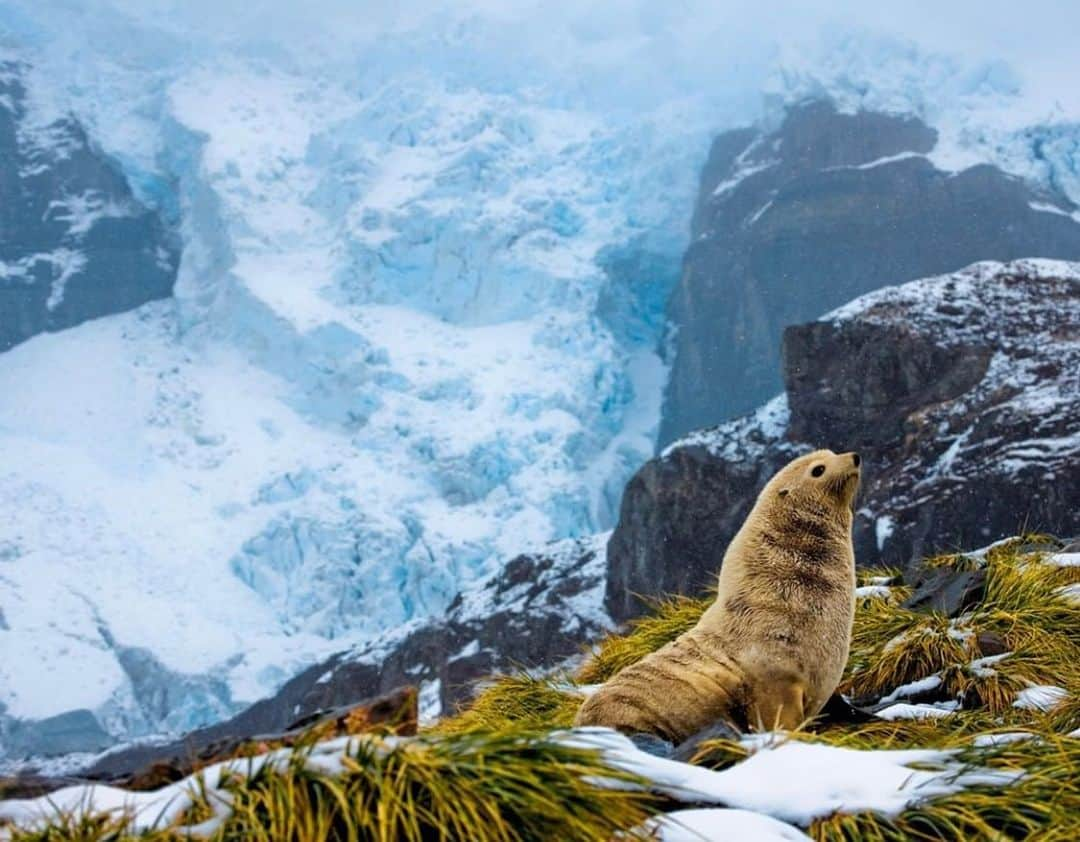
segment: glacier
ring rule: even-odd
[[[135,195],[173,225],[184,243],[174,298],[23,343],[0,358],[0,720],[37,720],[85,708],[117,739],[196,727],[263,696],[308,663],[408,621],[441,613],[460,590],[491,575],[507,557],[552,540],[589,535],[612,527],[624,481],[654,450],[664,379],[665,306],[685,248],[700,166],[716,129],[776,118],[787,102],[828,95],[842,107],[911,111],[939,129],[938,166],[990,160],[1021,176],[1054,184],[1080,202],[1080,101],[1030,84],[1000,60],[958,58],[900,40],[846,35],[797,15],[765,38],[751,22],[731,27],[694,3],[681,12],[617,1],[601,12],[560,4],[555,24],[539,5],[514,12],[484,4],[380,6],[363,22],[328,0],[301,15],[277,3],[0,2],[0,49],[26,62],[29,108],[43,127],[59,114],[74,114],[126,174]]]

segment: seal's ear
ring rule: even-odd
[[[790,489],[784,488],[786,489],[782,489],[778,492],[778,496],[782,498],[787,496],[789,493]]]

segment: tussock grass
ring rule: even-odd
[[[860,568],[856,570],[856,583],[857,587],[873,585],[894,585],[902,582],[902,570],[894,567],[881,566],[877,567]]]
[[[452,734],[476,731],[490,731],[513,727],[542,729],[547,728],[569,727],[583,700],[582,696],[574,691],[570,680],[523,673],[498,677],[478,695],[471,705],[456,716],[441,720],[429,729],[430,733]]]
[[[884,695],[897,687],[939,672],[954,664],[965,664],[979,656],[971,630],[954,624],[949,618],[939,615],[925,615],[884,604],[868,606],[864,621],[857,615],[847,679],[842,687],[844,691],[860,698]]]
[[[1076,775],[1080,765],[1080,740],[1043,733],[1038,739],[1011,742],[1003,746],[966,750],[960,753],[961,759],[974,766],[1013,770],[1024,773],[1011,787],[974,786],[955,794],[919,804],[892,818],[870,813],[847,815],[838,814],[813,823],[808,833],[819,842],[906,842],[910,840],[952,840],[971,839],[1002,840],[1011,839],[1070,840],[1080,838],[1080,788],[1076,784]]]
[[[143,833],[131,833],[130,817],[115,813],[100,813],[88,815],[59,814],[46,829],[30,831],[11,828],[11,842],[133,842],[137,840],[144,842],[179,842],[187,837],[170,830],[155,831]]]
[[[607,768],[596,751],[559,745],[543,734],[516,730],[499,733],[476,733],[437,737],[431,735],[395,744],[363,739],[344,760],[345,772],[337,777],[309,769],[302,754],[295,755],[284,772],[264,770],[232,787],[233,809],[219,837],[224,842],[247,840],[310,842],[326,839],[353,839],[377,842],[416,842],[433,839],[509,842],[558,839],[604,840],[645,820],[652,797],[639,790],[602,788],[595,782],[601,778],[633,787],[642,783],[637,777]]]
[[[1028,545],[1054,545],[1048,536],[1030,535],[995,546],[985,554],[986,596],[979,606],[961,618],[951,619],[939,614],[922,614],[897,607],[884,600],[868,601],[857,612],[851,655],[842,690],[858,698],[882,696],[898,686],[938,673],[949,696],[964,700],[965,707],[981,707],[997,715],[1009,714],[1017,693],[1029,686],[1043,684],[1080,688],[1080,604],[1061,590],[1080,581],[1080,569],[1043,565],[1040,553],[1018,552]],[[989,633],[1001,641],[1009,655],[982,665],[978,661],[986,654],[980,649],[979,633]],[[957,569],[966,569],[967,556],[953,556]],[[932,561],[939,566],[946,564],[941,557]]]
[[[922,561],[922,567],[929,569],[948,568],[960,571],[969,571],[979,569],[986,565],[983,557],[958,553],[945,553],[928,557]]]
[[[283,765],[267,763],[253,768],[250,774],[234,773],[221,783],[224,791],[205,795],[211,802],[228,801],[228,816],[208,836],[215,842],[323,842],[327,840],[354,840],[358,842],[427,842],[431,840],[474,840],[478,842],[540,842],[554,839],[587,840],[633,839],[626,829],[636,827],[655,811],[656,799],[644,790],[641,778],[609,767],[597,750],[561,745],[546,732],[512,729],[499,732],[427,735],[405,740],[364,737],[356,739],[336,770],[311,761],[311,747],[295,750]],[[125,842],[136,839],[163,842],[188,838],[189,830],[181,825],[145,835],[133,834],[128,816],[100,814],[78,818],[59,816],[45,831],[15,831],[16,842]],[[201,810],[186,821],[206,820]]]
[[[585,684],[600,683],[610,678],[620,670],[640,660],[693,627],[716,597],[714,593],[699,597],[675,596],[653,602],[651,613],[632,621],[628,633],[611,635],[602,641],[594,655],[582,666],[576,678],[579,682]]]

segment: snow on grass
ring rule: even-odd
[[[147,831],[168,826],[196,804],[204,793],[207,797],[205,802],[215,809],[217,821],[189,828],[193,836],[200,837],[214,830],[230,803],[229,793],[222,788],[223,781],[231,776],[250,777],[266,766],[284,768],[293,752],[286,748],[253,757],[229,760],[207,766],[198,773],[152,791],[137,792],[101,784],[80,784],[68,786],[38,798],[0,801],[0,820],[6,820],[24,829],[45,827],[60,815],[76,816],[110,812],[129,816],[131,831]],[[339,774],[343,769],[342,758],[349,749],[350,738],[343,737],[315,744],[305,762],[311,769],[329,774]],[[0,826],[0,840],[5,830]]]
[[[855,595],[856,599],[875,598],[887,598],[892,594],[892,589],[886,585],[867,585],[856,588]]]
[[[664,759],[640,751],[625,736],[603,729],[576,729],[565,738],[573,744],[601,748],[611,766],[648,778],[657,791],[683,801],[704,804],[718,804],[758,812],[802,827],[839,811],[850,813],[870,811],[893,817],[911,804],[960,791],[969,784],[1007,786],[1016,780],[1019,773],[966,768],[951,759],[951,752],[928,750],[888,750],[864,751],[795,741],[761,747],[747,759],[721,772]]]
[[[896,687],[892,692],[880,699],[880,704],[888,704],[922,693],[931,691],[941,686],[942,682],[940,675],[934,674],[918,680]]]
[[[1036,735],[1026,731],[1016,731],[1012,732],[1003,732],[977,735],[972,741],[972,745],[976,747],[994,747],[1036,738]]]
[[[1049,555],[1042,559],[1043,563],[1053,566],[1060,567],[1073,567],[1080,566],[1080,552],[1063,552]]]
[[[711,840],[754,840],[758,842],[798,842],[811,839],[807,835],[788,824],[763,814],[741,809],[700,808],[673,811],[648,824],[644,830],[652,833],[657,842],[707,842]]]
[[[893,721],[903,719],[931,719],[947,717],[955,712],[958,706],[956,702],[946,702],[948,703],[920,704],[896,703],[878,711],[875,716],[887,721]]]
[[[1069,698],[1069,692],[1063,688],[1049,685],[1039,685],[1026,688],[1019,692],[1015,701],[1013,707],[1027,710],[1050,711]]]
[[[557,732],[551,739],[567,747],[599,749],[610,768],[646,778],[651,789],[682,802],[698,805],[716,804],[729,808],[677,811],[652,823],[665,839],[689,839],[696,832],[772,833],[764,838],[805,839],[790,824],[806,827],[814,820],[837,813],[870,811],[893,817],[907,807],[930,798],[955,793],[970,785],[1008,786],[1020,773],[964,767],[948,751],[910,750],[862,751],[801,742],[747,741],[754,753],[733,767],[717,771],[656,757],[638,750],[628,738],[609,729],[589,728]],[[227,813],[230,800],[221,785],[226,776],[251,776],[266,766],[281,770],[289,761],[290,749],[279,749],[256,757],[225,761],[209,766],[195,775],[151,792],[133,792],[98,784],[70,786],[36,799],[0,801],[0,817],[25,828],[44,826],[59,813],[90,814],[102,811],[121,811],[131,816],[133,830],[150,830],[175,820],[193,804],[197,792],[216,810],[213,820],[191,829],[195,837],[215,829]],[[308,768],[323,775],[339,775],[345,768],[343,755],[356,750],[356,741],[369,737],[344,737],[315,744],[303,761]],[[385,745],[397,745],[401,738],[385,738]]]

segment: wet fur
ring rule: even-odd
[[[851,455],[819,450],[794,460],[769,481],[724,555],[716,600],[693,629],[610,679],[582,704],[575,725],[605,725],[630,733],[651,733],[677,744],[721,719],[741,729],[794,728],[821,710],[838,684],[848,656],[854,612],[855,573],[851,534],[852,506],[860,475]],[[810,471],[824,463],[826,474],[814,478]]]

